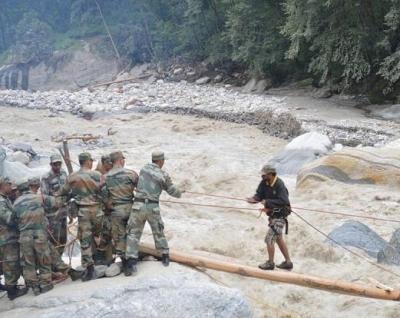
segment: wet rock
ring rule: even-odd
[[[109,266],[105,272],[105,276],[108,277],[113,277],[119,275],[121,272],[122,267],[122,263],[118,262],[119,263],[114,263]]]
[[[397,229],[393,234],[389,243],[389,244],[379,251],[377,258],[378,258],[378,262],[393,265],[400,265],[400,229]]]
[[[260,93],[261,93],[268,89],[272,87],[272,81],[269,79],[263,79],[259,81],[258,81],[255,87],[255,92]]]
[[[107,268],[109,268],[105,265],[97,265],[94,267],[95,271],[95,277],[98,278],[104,277],[106,274]]]
[[[15,151],[18,151],[30,154],[33,158],[34,157],[37,155],[37,152],[33,150],[32,146],[28,144],[20,143],[16,143],[8,145],[9,148]]]
[[[179,75],[183,73],[184,72],[183,68],[177,68],[173,70],[173,75]]]
[[[254,92],[256,90],[257,80],[258,79],[252,78],[251,78],[242,89],[242,91],[247,93]]]
[[[383,239],[375,232],[367,226],[360,222],[356,221],[347,221],[342,225],[332,231],[328,236],[338,243],[344,246],[349,246],[358,248],[364,251],[374,258],[376,258],[379,252],[389,244]],[[330,241],[326,241],[329,243],[334,244]]]
[[[400,121],[400,104],[396,104],[388,107],[380,108],[375,107],[370,110],[372,110],[371,114],[375,116],[383,118],[389,120],[393,120]]]
[[[218,83],[222,82],[223,78],[222,75],[218,75],[214,77],[213,81],[214,83]]]
[[[7,158],[9,160],[13,162],[19,162],[25,165],[28,165],[30,161],[31,158],[27,153],[19,151],[17,151],[13,153],[8,155]]]
[[[208,77],[202,77],[198,79],[198,81],[197,79],[195,83],[198,85],[203,85],[208,83],[212,80]]]
[[[297,188],[301,189],[318,186],[319,183],[329,180],[334,180],[345,183],[352,184],[374,184],[395,187],[400,187],[400,148],[383,147],[379,148],[367,147],[361,147],[357,148],[346,148],[341,151],[331,153],[304,166],[299,172],[297,179]]]
[[[333,94],[330,88],[319,88],[321,89],[317,89],[312,93],[313,97],[318,98],[330,98]]]
[[[205,275],[172,264],[167,270],[160,274],[158,269],[160,265],[152,262],[145,262],[148,264],[140,264],[138,276],[127,278],[123,280],[115,279],[108,279],[106,284],[95,280],[83,284],[78,282],[64,285],[60,288],[56,287],[51,292],[35,297],[20,297],[15,303],[15,308],[5,308],[2,303],[0,307],[1,316],[9,317],[29,315],[30,318],[42,317],[51,318],[78,317],[109,317],[118,318],[133,317],[144,318],[167,317],[197,318],[208,317],[227,317],[232,318],[253,317],[253,313],[249,304],[240,291],[220,286],[212,282]],[[140,277],[141,271],[146,271],[146,275]]]

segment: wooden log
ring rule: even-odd
[[[68,170],[69,174],[73,173],[73,169],[72,164],[70,159],[70,155],[68,145],[68,140],[63,140],[63,146],[64,160]]]
[[[297,285],[315,289],[318,289],[330,292],[377,299],[399,301],[400,299],[400,290],[386,291],[378,288],[334,279],[330,279],[314,276],[306,275],[283,271],[264,271],[254,267],[221,261],[186,253],[170,250],[170,260],[193,267],[198,267],[205,268],[257,278],[272,281]],[[140,252],[158,257],[162,254],[148,244],[140,243]]]

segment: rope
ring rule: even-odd
[[[370,260],[364,256],[358,253],[353,251],[347,247],[341,244],[337,241],[316,227],[307,220],[294,211],[292,211],[292,213],[305,223],[323,236],[351,254],[356,256],[361,259],[378,268],[395,276],[399,278],[400,278],[400,274],[399,274],[376,263]]]
[[[294,206],[291,207],[298,210],[307,211],[328,214],[353,217],[364,219],[370,219],[376,221],[380,221],[396,223],[400,223],[400,220],[384,218],[368,216],[363,216],[355,214],[338,212],[332,211],[315,209],[305,208]],[[247,202],[247,200],[243,198],[240,198],[228,196],[217,195],[205,193],[187,191],[184,193],[186,193],[205,196],[221,198]]]
[[[219,208],[226,209],[245,210],[258,211],[261,209],[255,208],[251,208],[239,207],[229,206],[217,205],[203,204],[188,202],[175,201],[167,200],[160,200],[160,202],[167,203],[180,204],[185,205],[189,205],[206,207]]]

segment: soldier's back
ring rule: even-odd
[[[133,192],[137,184],[138,180],[138,175],[132,170],[124,168],[112,168],[106,175],[105,184],[110,196],[110,198],[114,204],[117,204],[131,202],[133,198]]]
[[[14,204],[14,209],[18,224],[19,231],[34,230],[45,230],[47,226],[47,221],[45,216],[45,212],[43,206],[43,200],[40,195],[28,192],[24,194],[17,199]]]
[[[93,205],[99,203],[99,195],[101,175],[98,171],[94,171],[86,169],[81,169],[74,173],[69,176],[67,181],[68,187],[71,191],[72,196],[75,198],[76,202],[80,205]]]

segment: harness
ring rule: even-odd
[[[269,212],[266,214],[272,219],[283,219],[285,223],[285,233],[287,236],[289,228],[289,224],[287,218],[289,214],[290,216],[291,211],[291,207],[289,206],[283,206],[285,207],[274,208]],[[275,228],[271,225],[269,225],[276,235],[278,235],[278,233]]]

